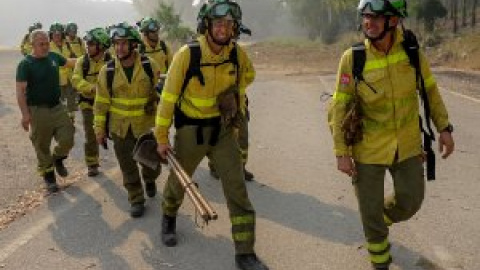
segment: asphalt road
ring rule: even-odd
[[[256,181],[248,184],[249,195],[257,211],[257,253],[273,270],[329,270],[344,269],[365,270],[369,269],[356,202],[349,179],[336,171],[330,135],[326,122],[326,105],[320,98],[324,92],[332,92],[334,76],[272,74],[267,71],[259,71],[258,78],[249,91],[252,113],[250,158],[248,167],[256,175]],[[156,198],[147,200],[147,213],[142,219],[131,219],[128,214],[128,203],[112,153],[102,152],[104,161],[103,176],[87,179],[82,161],[81,130],[77,129],[77,145],[69,162],[73,177],[64,181],[70,186],[58,194],[44,198],[38,206],[0,231],[0,269],[139,269],[226,270],[235,269],[228,215],[220,183],[209,176],[204,162],[193,177],[200,185],[200,189],[218,212],[220,219],[202,227],[195,225],[195,214],[190,202],[186,200],[180,211],[178,222],[179,244],[176,248],[163,247],[160,241],[161,192],[167,173],[167,167],[158,180],[159,192]],[[417,270],[480,269],[480,229],[478,225],[480,218],[480,148],[478,120],[480,101],[471,95],[445,88],[442,92],[456,130],[457,152],[447,160],[437,159],[437,181],[427,184],[427,193],[423,208],[411,221],[393,226],[391,230],[392,252],[394,259],[393,270]],[[20,132],[18,126],[19,114],[11,97],[13,81],[3,76],[12,74],[12,66],[6,68],[2,65],[0,69],[2,84],[0,111],[1,126],[8,126],[10,130],[1,129],[4,136],[0,145],[4,187],[0,190],[6,208],[24,190],[38,189],[41,183],[31,167],[35,160],[26,134]],[[7,174],[6,165],[16,172],[11,175]],[[9,137],[16,140],[15,149],[9,141]],[[386,180],[386,190],[391,189],[391,182]]]

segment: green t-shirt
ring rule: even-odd
[[[132,67],[123,67],[124,72],[127,78],[129,83],[131,83],[133,75],[134,69],[134,65],[130,66]]]
[[[27,55],[19,64],[17,68],[16,81],[19,82],[27,82],[26,94],[27,98],[27,105],[32,106],[37,106],[41,105],[54,106],[59,104],[60,95],[59,76],[59,66],[64,66],[67,60],[62,56],[53,52],[49,52],[48,56],[41,58],[36,58],[31,55]]]

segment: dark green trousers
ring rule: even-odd
[[[99,146],[96,141],[96,137],[93,126],[93,119],[94,117],[92,108],[87,108],[83,109],[82,108],[83,124],[85,136],[84,150],[85,160],[87,166],[92,166],[99,165]]]
[[[161,168],[153,170],[143,165],[137,163],[133,158],[133,150],[138,138],[135,138],[130,128],[125,138],[122,138],[112,133],[112,139],[114,143],[114,149],[123,177],[123,184],[128,193],[128,200],[131,204],[144,203],[145,201],[142,179],[146,183],[154,182],[160,174]],[[139,169],[139,164],[141,168],[141,173]]]
[[[178,160],[189,176],[192,176],[198,165],[207,153],[214,163],[219,174],[230,215],[232,227],[232,237],[234,241],[237,254],[254,253],[255,229],[255,212],[248,196],[244,179],[243,168],[239,146],[236,138],[231,129],[227,130],[223,129],[220,133],[218,141],[214,147],[208,144],[213,128],[209,127],[203,128],[203,135],[205,143],[201,145],[197,144],[197,126],[184,126],[176,131],[174,147],[175,153]],[[184,190],[179,182],[172,171],[171,171],[163,191],[164,198],[162,206],[165,215],[175,216],[184,199]]]
[[[390,166],[365,164],[356,162],[357,175],[353,180],[354,185],[357,198],[365,236],[368,243],[371,257],[373,263],[383,263],[382,261],[390,258],[388,252],[389,246],[388,239],[388,225],[410,219],[420,208],[424,198],[425,188],[424,171],[422,160],[418,157],[413,157],[401,162],[397,162]],[[392,195],[384,196],[384,188],[385,174],[388,169],[393,179],[394,191]]]
[[[74,144],[74,127],[69,117],[65,108],[62,104],[60,104],[52,108],[37,106],[29,106],[29,109],[31,117],[31,123],[30,138],[35,149],[38,163],[37,169],[39,174],[42,176],[46,173],[54,170],[53,161],[56,158],[60,158],[67,157]],[[52,155],[51,148],[52,139],[54,139],[57,143],[53,150],[53,154]]]

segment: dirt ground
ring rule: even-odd
[[[20,128],[20,114],[16,103],[15,90],[15,78],[16,66],[21,57],[18,51],[8,51],[2,50],[0,54],[0,103],[0,152],[0,173],[1,177],[0,194],[0,230],[17,218],[26,214],[30,210],[41,204],[46,195],[41,178],[37,176],[35,171],[36,159],[27,133]],[[328,49],[309,46],[274,45],[267,43],[249,45],[248,51],[258,72],[268,76],[274,76],[281,80],[301,79],[301,75],[317,75],[335,74],[339,57],[344,49]],[[440,85],[466,95],[480,98],[480,72],[455,69],[447,66],[436,67],[437,79]],[[88,181],[85,176],[85,167],[83,163],[83,146],[77,143],[66,165],[70,167],[70,176],[59,181],[64,188],[77,181]],[[115,165],[114,155],[102,153],[104,169]],[[76,141],[82,141],[83,134],[77,120]]]

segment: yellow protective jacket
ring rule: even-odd
[[[376,93],[363,82],[358,84],[358,94],[362,111],[365,115],[362,121],[364,128],[363,140],[352,147],[347,147],[344,141],[344,135],[341,129],[341,124],[345,116],[347,104],[351,101],[354,94],[354,81],[352,73],[353,58],[352,49],[347,50],[341,58],[336,83],[336,88],[330,110],[330,119],[334,142],[334,150],[336,156],[352,155],[355,160],[361,163],[389,165],[393,163],[397,151],[399,162],[422,153],[422,144],[419,120],[419,97],[416,87],[415,69],[409,64],[409,60],[401,44],[403,37],[402,31],[396,30],[393,47],[386,55],[375,48],[369,40],[365,40],[366,54],[366,60],[363,74],[365,81],[375,89]],[[426,90],[431,110],[431,116],[434,124],[439,132],[448,126],[448,114],[436,83],[424,54],[420,51],[420,60],[421,72],[425,81]]]
[[[107,85],[107,65],[102,67],[99,74],[97,84],[97,89],[94,106],[94,127],[96,134],[104,134],[107,112],[110,114],[109,127],[110,132],[122,138],[126,136],[128,129],[131,128],[134,136],[137,138],[141,135],[147,132],[154,126],[155,120],[155,113],[154,111],[149,114],[146,113],[145,108],[147,104],[158,98],[153,85],[159,80],[160,72],[160,68],[156,62],[149,58],[154,76],[152,85],[150,78],[146,73],[142,65],[140,55],[135,51],[135,58],[134,69],[131,83],[129,83],[119,60],[115,60],[114,77],[112,87],[112,95],[110,95]],[[151,106],[155,109],[157,104],[156,103]]]
[[[23,38],[20,46],[21,52],[25,56],[31,53],[32,49],[32,44],[30,42],[30,34],[25,34],[24,38]]]
[[[159,65],[162,71],[162,73],[166,73],[170,64],[171,64],[173,56],[172,52],[169,46],[165,43],[167,52],[165,53],[162,48],[159,41],[155,47],[151,47],[146,39],[147,38],[143,38],[144,54],[154,59]]]
[[[180,108],[183,113],[190,118],[201,119],[216,117],[220,115],[216,99],[218,95],[226,90],[230,87],[235,84],[237,75],[234,65],[230,63],[214,66],[210,65],[201,67],[201,71],[204,77],[205,82],[205,86],[201,85],[197,77],[194,76],[188,83],[180,103]],[[190,63],[190,50],[187,44],[176,53],[168,72],[164,88],[161,95],[161,99],[157,113],[155,133],[158,142],[164,144],[168,142],[168,131],[171,124],[175,107],[180,95],[183,82]],[[240,108],[244,113],[245,109],[245,95],[246,87],[253,82],[255,76],[255,72],[251,62],[243,48],[233,42],[224,48],[221,53],[217,55],[212,52],[209,47],[205,36],[200,36],[198,39],[201,51],[201,64],[207,64],[220,63],[229,60],[230,51],[236,46],[239,65],[238,76],[239,89],[240,93]]]
[[[72,58],[72,53],[68,48],[64,40],[61,47],[60,47],[56,45],[52,40],[50,43],[50,51],[59,54],[68,59],[68,58]],[[72,69],[67,67],[61,67],[59,68],[60,78],[60,86],[64,86],[68,84],[69,79],[72,73]]]
[[[78,36],[76,37],[72,40],[67,36],[65,40],[66,40],[67,45],[70,46],[71,53],[72,52],[75,56],[71,58],[78,58],[86,54],[86,49],[83,40],[79,37]]]
[[[90,63],[88,72],[85,77],[83,70],[83,67],[85,60],[86,55],[85,55],[78,58],[74,69],[71,81],[72,81],[72,85],[79,93],[83,98],[94,100],[96,92],[95,90],[91,90],[96,88],[96,86],[98,75],[100,70],[106,63],[103,56],[97,61],[91,58],[88,59]],[[81,97],[79,105],[81,109],[92,108],[94,107],[87,102],[82,100]]]

